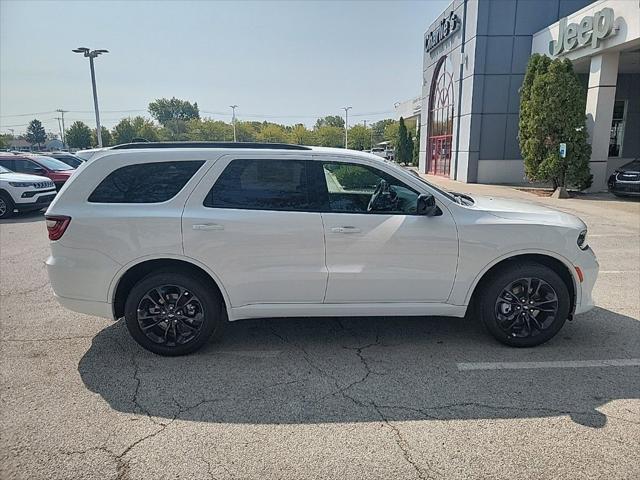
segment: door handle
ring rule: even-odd
[[[195,230],[207,231],[220,230],[224,230],[224,225],[212,223],[213,224],[196,224],[192,225],[192,229]]]
[[[362,229],[352,226],[341,226],[339,227],[333,227],[331,228],[331,232],[336,233],[343,233],[347,234],[352,233],[360,233]]]

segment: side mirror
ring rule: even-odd
[[[45,174],[46,172],[47,171],[43,168],[39,167],[35,167],[33,170],[33,173],[39,175]]]
[[[420,194],[417,199],[417,204],[416,211],[418,215],[433,216],[437,214],[438,210],[435,200],[434,196],[430,194]]]

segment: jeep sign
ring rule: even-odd
[[[575,23],[567,24],[567,17],[564,18],[559,21],[559,34],[557,40],[552,40],[549,44],[549,51],[551,55],[555,56],[572,51],[572,50],[585,47],[590,43],[593,48],[597,47],[599,41],[615,34],[614,25],[614,13],[612,8],[605,8],[591,16],[587,16],[582,19],[579,24]]]
[[[436,28],[427,33],[425,41],[425,50],[429,52],[434,49],[455,32],[459,29],[460,25],[459,17],[452,11],[451,11],[448,16],[444,17],[438,24]]]

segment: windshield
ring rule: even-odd
[[[48,169],[54,171],[59,171],[70,170],[73,168],[63,162],[53,158],[45,156],[39,156],[33,159]]]
[[[7,173],[11,173],[11,170],[8,169],[2,166],[0,166],[0,174]]]
[[[621,169],[624,170],[640,171],[640,159],[636,159],[624,165]]]

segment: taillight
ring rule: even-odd
[[[45,216],[46,223],[48,234],[50,240],[57,240],[61,238],[65,232],[72,218],[68,216]]]

